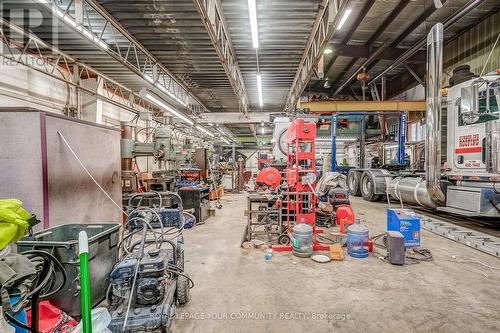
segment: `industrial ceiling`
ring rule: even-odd
[[[394,0],[380,1],[369,0],[365,1],[351,1],[350,6],[352,11],[342,29],[335,31],[334,35],[329,47],[333,51],[325,56],[324,79],[313,78],[307,88],[310,92],[336,96],[341,93],[346,94],[351,98],[361,98],[360,83],[355,80],[346,80],[363,65],[367,65],[365,70],[375,77],[392,65],[401,54],[420,40],[425,38],[431,27],[438,22],[444,22],[462,10],[467,10],[465,15],[445,29],[445,43],[453,39],[500,9],[500,3],[495,0],[478,1],[456,0],[441,0],[442,8],[435,8],[435,1],[417,0],[410,0],[398,1]],[[425,44],[423,48],[400,66],[386,73],[389,86],[393,80],[395,85],[401,85],[397,78],[406,72],[411,71],[422,79],[425,73]],[[385,50],[370,63],[364,64],[365,60],[381,46],[386,46]],[[392,93],[386,97],[390,98],[408,87],[403,86],[398,89],[387,88]],[[342,90],[338,91],[342,84],[346,85]]]

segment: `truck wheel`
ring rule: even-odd
[[[361,176],[361,172],[357,171],[351,171],[348,173],[347,180],[347,185],[349,193],[354,196],[361,196],[360,185]]]
[[[189,286],[189,282],[188,278],[182,275],[179,275],[177,279],[177,288],[176,293],[177,297],[177,301],[180,306],[182,306],[188,303],[189,299],[189,290],[190,290]]]
[[[381,195],[375,194],[374,184],[374,180],[370,174],[366,171],[362,173],[360,188],[363,199],[374,202],[375,201],[379,201],[381,197]]]

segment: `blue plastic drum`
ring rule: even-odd
[[[368,245],[369,235],[369,230],[366,226],[359,224],[352,224],[347,229],[347,251],[350,256],[354,258],[364,258],[368,257],[369,253]]]

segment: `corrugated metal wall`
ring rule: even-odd
[[[500,32],[500,12],[490,16],[472,29],[466,32],[445,46],[444,53],[444,59],[445,77],[447,81],[452,72],[453,68],[463,64],[467,64],[471,66],[471,71],[477,74],[480,74],[488,56],[491,51],[496,39]],[[484,74],[500,68],[500,41],[496,46],[485,69]]]

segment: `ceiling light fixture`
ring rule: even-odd
[[[343,26],[352,12],[352,9],[347,9],[344,13],[337,27],[337,30],[340,30]]]
[[[257,85],[258,93],[259,103],[260,107],[263,107],[263,100],[262,83],[262,78],[261,74],[257,74]]]
[[[184,106],[187,106],[186,102],[183,101],[168,90],[162,85],[158,82],[157,81],[156,85],[158,88],[167,94],[172,98],[179,103]]]
[[[190,118],[172,108],[151,94],[150,93],[146,93],[145,98],[149,100],[151,102],[161,107],[170,113],[179,118],[190,125],[193,125],[194,123]]]
[[[330,48],[326,48],[323,53],[324,53],[325,55],[330,54],[334,51]]]
[[[199,125],[197,125],[194,127],[207,135],[211,137],[214,137],[215,135]]]
[[[66,13],[67,14],[57,7],[57,5],[53,4],[52,10],[54,14],[56,14],[65,21],[79,31],[86,37],[99,46],[104,50],[108,50],[108,45],[102,40],[101,40],[91,32],[89,30],[85,29],[81,26],[77,25],[76,21]],[[40,1],[39,2],[48,4],[48,2],[44,2]]]
[[[248,0],[248,5],[250,20],[250,24],[252,39],[253,48],[257,49],[259,46],[258,30],[257,13],[256,0]]]

